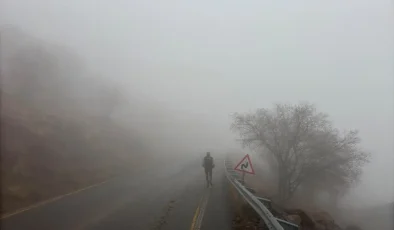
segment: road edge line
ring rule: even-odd
[[[61,195],[42,201],[37,203],[15,211],[11,213],[7,213],[3,215],[1,215],[0,220],[3,220],[15,215],[19,214],[32,209],[36,208],[63,198],[71,195],[76,194],[83,191],[91,188],[96,187],[105,183],[109,181],[110,180],[107,180],[100,182],[71,192]]]

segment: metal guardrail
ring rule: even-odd
[[[272,213],[265,207],[271,205],[271,201],[265,198],[257,197],[250,192],[250,188],[245,187],[244,185],[239,182],[240,176],[233,168],[232,162],[226,159],[224,163],[225,165],[227,178],[229,181],[237,191],[240,196],[251,206],[262,219],[266,225],[270,230],[297,230],[299,229],[297,225],[288,222],[274,217]]]

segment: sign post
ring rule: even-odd
[[[241,172],[242,172],[242,182],[241,182],[244,186],[245,180],[245,175],[246,173],[254,175],[255,174],[252,163],[251,162],[249,154],[246,154],[239,163],[235,166],[234,170]]]

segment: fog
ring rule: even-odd
[[[392,2],[387,0],[370,1],[364,0],[296,1],[149,1],[37,0],[33,1],[11,0],[2,0],[0,4],[0,18],[2,26],[17,27],[35,37],[70,48],[82,58],[90,70],[117,84],[139,109],[130,115],[130,123],[146,124],[151,119],[163,121],[164,127],[139,126],[150,135],[157,135],[152,141],[162,141],[158,148],[169,146],[165,151],[170,152],[198,153],[208,151],[219,152],[238,147],[229,128],[231,121],[229,115],[234,112],[246,112],[257,108],[268,107],[277,102],[291,102],[308,101],[316,104],[320,110],[329,113],[336,126],[342,129],[359,129],[363,147],[373,153],[371,163],[367,165],[361,183],[347,199],[351,203],[373,205],[394,200],[393,98],[394,54],[394,20]],[[126,112],[118,117],[128,117]]]

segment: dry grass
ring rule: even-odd
[[[1,214],[8,213],[40,201],[95,183],[102,181],[130,168],[131,165],[135,165],[137,161],[144,158],[143,150],[136,148],[137,144],[133,142],[128,131],[113,124],[95,120],[73,119],[60,116],[49,116],[44,113],[22,105],[10,98],[2,98],[1,123],[1,157],[2,201]]]

